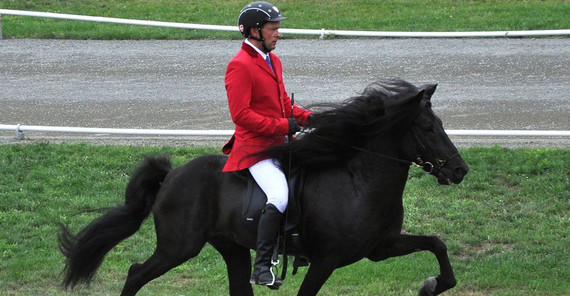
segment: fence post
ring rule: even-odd
[[[0,39],[3,39],[2,30],[2,14],[0,14]]]
[[[23,131],[21,130],[20,129],[21,124],[18,124],[16,128],[16,139],[19,140],[23,140],[25,139],[25,135]]]

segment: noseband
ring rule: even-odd
[[[436,175],[439,174],[448,161],[453,159],[459,156],[459,152],[452,155],[447,159],[442,158],[429,147],[425,146],[414,131],[411,132],[413,136],[412,140],[415,144],[416,149],[415,149],[417,157],[414,162],[417,166],[422,168],[425,172]],[[435,161],[436,159],[436,164],[432,164],[431,162],[423,161],[422,156],[426,150],[432,155],[434,155]],[[420,151],[417,150],[418,146],[420,147]]]
[[[436,161],[436,165],[435,165],[430,162],[423,161],[419,155],[414,162],[414,164],[421,168],[428,173],[433,174],[438,174],[445,165],[447,161],[459,156],[459,153],[454,153],[448,160],[437,158]]]

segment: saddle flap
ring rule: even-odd
[[[246,169],[247,190],[244,192],[242,208],[242,217],[245,226],[255,232],[257,232],[257,226],[261,212],[265,206],[268,198]],[[286,217],[285,232],[296,226],[299,222],[301,217],[301,212],[300,203],[298,200],[301,194],[303,181],[301,170],[297,170],[291,173],[291,177],[288,182],[289,186],[289,198],[286,213]]]

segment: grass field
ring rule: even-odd
[[[288,18],[283,24],[283,28],[362,30],[385,31],[470,31],[566,29],[570,28],[570,0],[508,0],[500,1],[446,0],[396,0],[388,1],[366,0],[344,0],[326,1],[288,0],[286,1],[273,1]],[[132,1],[110,0],[49,0],[39,1],[1,0],[0,8],[123,18],[161,21],[223,25],[236,25],[238,12],[249,1],[239,0],[214,1],[202,0],[142,0]],[[222,32],[159,28],[48,19],[44,18],[20,17],[5,15],[3,19],[3,34],[5,38],[56,38],[89,39],[189,39],[212,38],[241,38],[237,32]],[[290,35],[285,38],[298,38],[298,36]]]
[[[460,150],[472,170],[461,185],[445,187],[437,185],[435,180],[418,169],[412,169],[405,196],[405,231],[414,234],[436,234],[446,241],[459,284],[445,295],[476,296],[489,295],[504,296],[527,295],[548,296],[569,295],[570,214],[570,149],[506,149],[495,147]],[[80,229],[100,214],[91,210],[119,205],[130,173],[146,154],[166,153],[172,156],[174,164],[179,165],[198,155],[217,152],[218,148],[133,147],[93,146],[82,144],[58,145],[44,143],[28,145],[0,145],[0,295],[118,295],[130,265],[145,260],[153,252],[155,241],[152,219],[147,220],[139,232],[116,247],[108,256],[90,287],[82,287],[73,292],[63,292],[59,286],[64,259],[57,249],[56,235],[58,223],[69,224],[74,231]],[[523,1],[415,0],[379,1],[369,0],[307,1],[274,1],[288,18],[282,27],[293,28],[398,31],[452,31],[562,29],[570,29],[570,0]],[[163,0],[44,0],[40,1],[0,0],[0,8],[190,23],[235,25],[237,13],[247,1]],[[364,261],[336,271],[319,295],[335,296],[340,295],[416,295],[418,287],[426,277],[437,274],[437,263],[431,254],[423,252],[378,263]],[[103,24],[24,17],[2,16],[3,38],[143,39],[241,38],[237,33],[229,33]],[[223,260],[208,245],[199,256],[145,286],[139,295],[227,295],[227,280]],[[307,269],[302,269],[297,276],[289,275],[282,289],[277,292],[255,286],[256,295],[294,295]]]
[[[462,149],[461,153],[472,170],[461,185],[439,186],[434,178],[417,169],[412,169],[405,193],[405,231],[414,234],[436,234],[446,241],[459,284],[448,295],[566,295],[570,288],[568,263],[570,259],[570,178],[568,168],[570,149],[507,149],[495,147]],[[91,287],[82,287],[73,293],[62,291],[59,286],[64,259],[57,249],[56,235],[58,223],[68,224],[75,232],[100,214],[90,210],[119,205],[130,173],[146,154],[169,154],[177,166],[198,155],[218,152],[217,148],[128,147],[41,143],[26,145],[0,145],[0,228],[0,295],[116,295],[120,292],[130,265],[145,260],[153,252],[155,241],[152,218],[146,221],[140,231],[110,252]],[[378,263],[362,261],[349,267],[337,270],[319,295],[416,295],[418,287],[424,279],[437,273],[437,263],[431,254],[423,252]],[[144,287],[139,295],[227,295],[227,281],[223,261],[211,247],[206,247],[200,255]],[[289,275],[283,288],[278,292],[256,287],[256,295],[294,295],[307,269],[302,269],[296,277]]]

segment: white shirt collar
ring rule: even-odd
[[[248,40],[250,39],[245,39],[245,41],[244,42],[250,46],[259,53],[264,60],[266,60],[266,58],[268,54],[265,53],[255,46]]]

